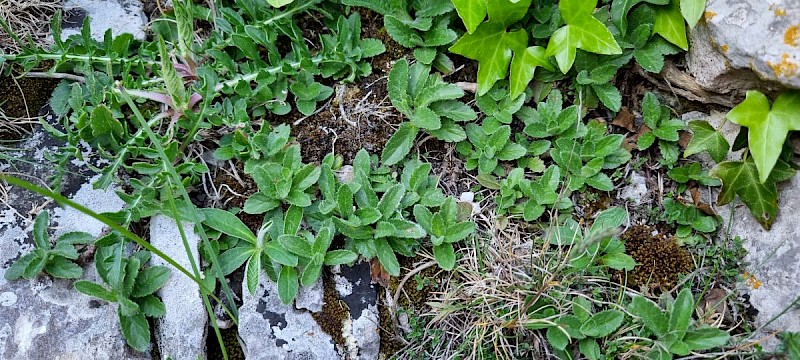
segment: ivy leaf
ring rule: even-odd
[[[746,99],[730,111],[726,116],[730,120],[740,125],[747,127],[749,131],[748,138],[749,147],[757,168],[760,182],[764,183],[768,178],[780,155],[789,130],[800,130],[800,92],[792,91],[781,94],[775,101],[771,110],[769,102],[765,95],[755,90],[747,91]]]
[[[778,192],[774,181],[760,182],[758,176],[758,171],[752,157],[744,161],[730,161],[722,162],[712,169],[711,175],[720,178],[723,183],[717,202],[720,205],[728,204],[738,195],[744,204],[749,208],[751,213],[764,229],[769,230],[775,219],[778,210],[777,198]],[[781,163],[781,168],[789,166]]]
[[[623,35],[627,32],[627,14],[632,8],[640,3],[645,2],[658,5],[665,5],[669,3],[669,0],[616,0],[612,2],[610,13],[612,20]]]
[[[510,95],[511,99],[515,99],[524,92],[525,89],[533,78],[536,67],[542,67],[554,72],[556,70],[550,63],[545,53],[546,49],[539,46],[530,46],[525,51],[515,55],[511,63],[510,78],[509,77],[510,87]]]
[[[478,96],[483,95],[491,89],[495,82],[506,77],[513,53],[511,44],[527,44],[528,36],[526,31],[521,29],[513,32],[507,32],[502,23],[490,21],[480,25],[474,33],[463,35],[449,50],[454,53],[461,55],[479,62],[478,75]]]
[[[660,35],[665,39],[684,50],[688,50],[688,44],[683,17],[677,0],[673,0],[669,5],[661,6],[656,7],[656,12],[653,30],[654,35],[656,33]]]
[[[548,44],[546,56],[556,56],[556,61],[562,73],[567,73],[572,66],[577,48],[594,53],[608,55],[622,54],[622,50],[608,29],[598,20],[591,15],[596,5],[596,1],[574,0],[564,0],[559,2],[559,9],[566,25],[556,31],[551,37]]]
[[[453,4],[459,16],[462,20],[469,34],[472,34],[484,20],[487,14],[487,8],[486,0],[452,0]]]
[[[706,4],[706,0],[680,0],[680,9],[683,17],[691,28],[693,29],[703,14]]]
[[[706,151],[707,151],[714,161],[718,163],[724,160],[730,148],[730,145],[723,135],[714,129],[708,122],[700,120],[690,121],[688,125],[693,135],[684,152],[684,157],[686,157]]]

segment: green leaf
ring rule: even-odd
[[[514,143],[508,142],[496,155],[497,160],[509,161],[519,159],[527,154],[527,148],[521,145]]]
[[[642,68],[649,72],[656,73],[660,72],[663,68],[665,55],[670,55],[679,53],[681,49],[661,37],[652,37],[645,45],[645,46],[634,49],[633,56]]]
[[[783,342],[783,346],[787,355],[789,359],[795,360],[796,359],[800,359],[800,333],[792,332],[782,332],[781,337]]]
[[[257,288],[259,276],[261,268],[261,257],[259,253],[254,253],[249,259],[245,268],[245,283],[247,288],[251,295],[255,294]]]
[[[76,290],[86,295],[94,297],[110,302],[116,302],[117,298],[114,292],[108,290],[101,285],[96,283],[84,280],[80,280],[75,282],[74,286]]]
[[[602,263],[610,268],[617,270],[621,270],[632,271],[636,265],[636,261],[630,256],[624,253],[618,252],[613,252],[615,253],[610,253],[603,256],[600,259]]]
[[[566,74],[572,66],[577,48],[590,52],[608,55],[621,54],[622,50],[614,39],[610,31],[598,20],[592,16],[596,3],[582,0],[561,0],[559,4],[559,9],[566,25],[556,31],[549,40],[546,53],[547,56],[555,56],[558,66],[562,73]]]
[[[627,22],[628,12],[635,6],[643,2],[660,5],[667,5],[671,0],[613,0],[610,11],[612,20],[623,34],[627,34]]]
[[[221,254],[218,258],[220,269],[224,275],[228,275],[243,265],[248,258],[253,255],[254,251],[258,251],[253,248],[248,246],[240,246],[228,250]]]
[[[453,247],[451,243],[445,243],[433,246],[433,251],[435,259],[440,267],[445,270],[450,271],[455,267],[455,263],[456,259],[455,254]]]
[[[749,131],[748,137],[749,147],[758,169],[760,182],[764,184],[778,159],[789,130],[800,130],[800,91],[791,91],[781,94],[775,101],[771,108],[768,100],[765,95],[755,90],[747,91],[746,99],[727,114],[727,118],[733,122],[747,127]]]
[[[727,332],[717,328],[707,327],[694,330],[688,331],[683,338],[683,342],[687,344],[690,351],[706,350],[723,346],[727,343],[731,336]]]
[[[684,157],[686,157],[706,151],[714,161],[718,163],[725,159],[730,148],[730,145],[723,135],[714,129],[708,122],[700,120],[694,120],[689,122],[688,126],[693,134],[692,138],[686,147],[684,153]]]
[[[25,255],[16,260],[6,271],[4,275],[4,278],[9,281],[13,281],[21,278],[24,274],[26,268],[31,265],[34,260],[39,260],[39,256],[36,252],[32,252]]]
[[[158,318],[163,317],[166,313],[166,309],[164,303],[160,299],[153,295],[150,295],[141,299],[137,300],[141,311],[145,316],[150,317],[154,317]]]
[[[620,93],[618,89],[613,84],[609,83],[605,83],[601,84],[595,84],[591,86],[598,98],[607,108],[615,112],[619,111],[621,107],[621,102],[622,98]]]
[[[677,296],[673,304],[673,308],[669,316],[669,332],[676,332],[681,335],[688,329],[695,306],[693,297],[690,288],[684,288]]]
[[[680,0],[680,7],[681,13],[683,17],[692,30],[702,16],[704,12],[706,4],[706,0]]]
[[[278,290],[281,301],[285,304],[291,303],[295,298],[297,294],[299,286],[298,283],[298,277],[294,267],[284,266],[278,276]]]
[[[590,337],[601,338],[609,335],[619,328],[624,319],[625,315],[622,311],[616,310],[605,310],[595,314],[581,326],[580,331],[583,334]]]
[[[354,262],[358,258],[357,254],[351,251],[347,250],[333,250],[326,253],[324,260],[324,264],[327,266],[332,266],[345,264]]]
[[[533,79],[536,67],[542,67],[551,71],[555,71],[555,69],[551,64],[547,57],[545,48],[538,46],[532,46],[527,48],[524,52],[516,53],[511,63],[509,82],[510,86],[510,98],[515,99],[524,92],[531,80]]]
[[[712,169],[711,175],[720,178],[723,183],[717,202],[720,205],[729,204],[738,194],[742,201],[747,206],[754,217],[765,229],[769,230],[776,217],[778,209],[777,197],[778,193],[775,183],[771,181],[763,183],[759,181],[759,174],[752,157],[744,161],[730,161],[722,162]]]
[[[284,248],[289,251],[305,258],[313,258],[315,254],[310,243],[304,238],[300,236],[290,235],[281,235],[278,239],[279,244]]]
[[[122,332],[129,346],[138,351],[141,352],[147,351],[150,344],[150,337],[151,335],[148,321],[143,313],[139,312],[129,316],[125,316],[119,311],[119,319]]]
[[[267,0],[268,3],[272,6],[278,8],[292,3],[295,0]]]
[[[143,297],[151,294],[165,285],[169,278],[170,274],[169,268],[162,266],[152,266],[141,271],[136,278],[134,286],[130,296],[137,297]]]
[[[669,5],[659,6],[656,7],[656,13],[654,22],[653,33],[658,34],[668,41],[684,50],[688,50],[688,43],[686,33],[684,20],[677,0],[672,0]]]
[[[282,247],[276,242],[270,242],[264,245],[263,253],[267,256],[272,260],[282,265],[293,267],[298,265],[298,258],[294,255]]]
[[[49,213],[46,211],[40,211],[36,217],[33,228],[33,237],[37,248],[44,250],[49,250],[51,246],[47,232],[49,224]]]
[[[408,94],[409,70],[409,65],[407,59],[399,59],[393,66],[389,74],[387,87],[392,105],[402,113],[407,115],[411,113],[411,100]]]
[[[161,70],[161,76],[165,83],[167,92],[172,102],[172,106],[175,110],[180,111],[184,110],[187,104],[187,99],[185,86],[182,79],[178,74],[174,66],[173,60],[167,51],[163,37],[159,37],[158,47],[159,47]]]
[[[405,158],[413,145],[414,141],[419,130],[419,128],[409,123],[403,123],[387,142],[381,154],[381,161],[386,165],[390,166],[396,164]]]
[[[382,219],[386,220],[392,217],[397,210],[405,194],[405,187],[401,184],[396,184],[387,190],[383,195],[380,200],[378,204],[377,209],[382,215]]]
[[[250,230],[240,219],[233,214],[223,210],[211,208],[201,209],[201,210],[205,218],[204,224],[214,229],[233,237],[244,240],[252,244],[256,244],[257,240],[255,235]]]
[[[304,268],[300,277],[300,285],[304,286],[304,287],[312,285],[316,282],[319,277],[321,273],[322,268],[322,264],[319,260],[315,258],[308,264]]]
[[[387,272],[392,276],[399,276],[400,272],[400,266],[395,254],[391,246],[385,238],[381,238],[379,239],[375,239],[375,245],[377,252],[377,256],[381,264]]]
[[[528,41],[528,36],[524,29],[506,33],[506,28],[500,23],[490,21],[482,24],[472,33],[463,35],[449,50],[452,52],[479,62],[477,78],[478,82],[478,89],[477,94],[480,96],[486,94],[498,80],[506,78],[512,57],[512,53],[516,51],[524,51]],[[519,48],[520,43],[523,47]]]
[[[579,348],[580,352],[590,360],[599,360],[601,357],[601,350],[598,343],[595,339],[591,338],[587,338],[579,341]]]
[[[428,130],[436,130],[440,128],[442,124],[440,118],[435,112],[430,109],[426,107],[422,107],[414,110],[413,114],[410,118],[411,123],[415,126]]]
[[[552,326],[547,329],[546,334],[547,339],[550,345],[554,348],[562,351],[566,349],[570,342],[570,338],[568,334],[558,326]]]
[[[69,279],[80,278],[83,273],[83,269],[75,263],[66,258],[58,256],[54,256],[45,266],[45,271],[54,277],[58,278]]]
[[[653,302],[641,296],[637,296],[632,299],[632,303],[628,306],[628,310],[634,315],[639,317],[646,328],[658,337],[663,337],[668,332],[668,319],[657,305]]]
[[[462,20],[469,34],[474,32],[483,21],[487,14],[487,0],[452,0],[453,4],[459,16]]]

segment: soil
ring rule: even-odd
[[[2,76],[0,80],[0,140],[19,140],[33,129],[37,116],[43,115],[42,110],[48,103],[50,95],[60,80],[52,79],[30,78],[25,77],[17,78]]]
[[[245,358],[244,354],[238,339],[238,330],[234,327],[227,329],[220,329],[220,330],[229,360],[244,360]],[[224,358],[216,336],[213,331],[213,328],[209,327],[206,342],[208,360],[220,360]]]

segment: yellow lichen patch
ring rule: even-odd
[[[788,53],[784,53],[781,57],[781,61],[777,63],[773,63],[769,61],[767,61],[768,66],[772,69],[776,76],[790,77],[794,76],[798,74],[798,64],[794,62],[789,59],[790,55]]]
[[[722,53],[727,53],[729,49],[729,46],[727,45],[722,45],[721,44],[720,49]]]
[[[797,47],[798,45],[798,41],[800,38],[800,25],[793,25],[788,28],[784,34],[784,43],[790,46]]]
[[[774,15],[777,16],[784,16],[786,15],[786,11],[783,9],[778,7],[774,9]]]
[[[704,14],[704,19],[707,21],[711,21],[717,14],[716,12],[710,11],[705,11]]]

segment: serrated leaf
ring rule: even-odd
[[[252,244],[256,244],[257,238],[244,223],[233,214],[224,210],[209,208],[201,210],[205,217],[204,224],[214,229],[226,234],[246,241]]]
[[[136,297],[143,297],[149,295],[164,286],[168,280],[170,275],[169,268],[162,266],[153,266],[143,270],[136,277],[135,282],[131,296]]]
[[[592,85],[591,86],[598,98],[606,107],[612,111],[616,112],[620,110],[622,97],[618,89],[613,84],[609,83],[600,84]]]
[[[181,110],[185,109],[187,99],[186,94],[186,90],[182,79],[178,74],[175,68],[172,60],[166,48],[163,37],[159,37],[159,47],[161,70],[161,76],[165,83],[167,92],[170,97],[172,104],[176,110]]]
[[[684,152],[684,157],[686,157],[703,152],[708,152],[712,159],[718,163],[724,160],[730,149],[730,145],[723,135],[711,126],[708,122],[700,120],[692,120],[688,125],[693,135]]]
[[[433,248],[434,257],[440,268],[449,271],[454,268],[456,259],[455,254],[453,247],[451,243],[444,243],[439,245],[435,245]]]
[[[441,120],[439,116],[432,110],[426,107],[422,107],[414,110],[410,120],[414,126],[428,130],[436,130],[442,127]]]
[[[654,22],[653,33],[661,35],[665,39],[684,50],[688,50],[688,41],[687,41],[685,25],[678,1],[674,0],[669,4],[655,7],[656,13]]]
[[[150,331],[149,324],[144,314],[140,312],[134,314],[130,316],[124,316],[120,310],[119,315],[120,326],[123,334],[128,344],[134,349],[140,352],[146,351],[150,344]]]
[[[639,317],[646,328],[658,337],[664,336],[667,332],[668,318],[655,303],[641,296],[635,296],[627,309],[634,315]]]
[[[726,116],[730,120],[740,125],[747,127],[749,131],[748,138],[749,148],[758,170],[760,183],[764,183],[769,176],[779,157],[788,132],[792,130],[800,130],[800,92],[796,91],[785,92],[777,98],[771,108],[768,100],[765,95],[755,90],[747,91],[746,99],[730,111]]]
[[[405,158],[405,156],[409,153],[418,132],[419,132],[419,128],[410,123],[403,123],[387,142],[381,154],[381,161],[386,165],[390,166],[396,164]]]
[[[625,315],[622,311],[616,310],[605,310],[595,314],[581,326],[580,332],[587,336],[598,338],[607,336],[616,330],[623,322]]]

